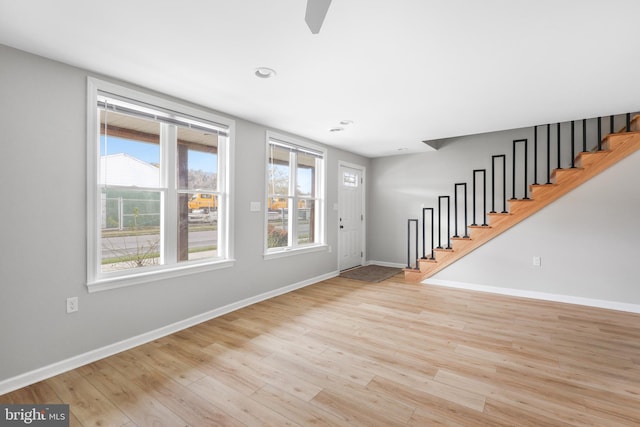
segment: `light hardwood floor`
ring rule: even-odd
[[[0,397],[0,403],[70,403],[72,426],[139,426],[298,425],[373,426],[418,425],[487,426],[640,425],[640,315],[408,283],[400,275],[378,284],[335,278],[252,306]]]

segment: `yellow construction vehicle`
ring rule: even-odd
[[[201,209],[207,213],[211,210],[217,209],[217,200],[214,194],[209,194],[197,193],[192,196],[188,203],[188,207],[191,211]]]

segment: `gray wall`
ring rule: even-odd
[[[235,186],[235,267],[227,269],[90,294],[86,291],[86,76],[101,76],[0,45],[0,198],[2,205],[0,214],[0,381],[160,328],[241,300],[337,271],[337,214],[332,208],[338,200],[338,164],[339,160],[369,166],[369,159],[329,148],[327,169],[328,243],[334,248],[333,252],[321,252],[263,261],[263,213],[249,212],[250,201],[264,201],[264,173],[265,127],[236,118]],[[79,296],[79,312],[69,315],[65,311],[66,297]]]
[[[636,266],[640,233],[637,220],[640,209],[640,153],[636,153],[479,249],[435,275],[433,279],[455,282],[633,304],[640,304],[640,290]],[[452,195],[454,182],[471,182],[473,169],[491,167],[491,154],[507,153],[507,173],[511,172],[512,139],[533,137],[533,129],[521,129],[466,137],[449,140],[439,151],[423,154],[372,159],[370,174],[370,206],[368,250],[369,259],[407,265],[406,218],[419,218],[422,206],[437,206],[437,195]],[[541,172],[546,163],[545,157],[539,158],[540,168],[538,182],[546,183],[546,174]],[[532,256],[542,256],[542,268],[532,267]],[[589,144],[594,145],[597,139],[588,128],[587,132]],[[538,139],[546,146],[546,129]],[[555,128],[552,128],[552,147],[555,151]],[[511,183],[508,177],[507,194],[511,198]],[[570,161],[569,153],[563,153],[562,158]],[[517,191],[522,192],[520,181],[516,183]],[[569,138],[565,127],[562,139]],[[581,146],[581,130],[577,139]],[[553,155],[551,165],[557,164]]]

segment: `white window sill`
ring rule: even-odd
[[[234,258],[229,260],[217,261],[204,264],[188,264],[146,271],[145,272],[123,276],[100,278],[87,282],[87,288],[90,293],[124,287],[161,280],[189,275],[192,274],[232,267],[235,262]]]
[[[316,245],[275,251],[269,252],[264,253],[264,259],[266,260],[280,258],[302,254],[327,251],[329,246],[326,244],[319,244],[321,245]]]

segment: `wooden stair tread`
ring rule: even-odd
[[[557,183],[548,183],[550,184],[544,183],[546,184],[531,184],[530,183],[529,188],[531,195],[531,199],[535,199],[538,195],[553,191],[555,191],[555,190],[558,185]]]
[[[601,155],[605,155],[612,151],[609,149],[603,149],[601,150],[585,152],[581,152],[576,155],[576,157],[588,157],[592,156],[595,157]]]
[[[612,151],[608,149],[604,149],[600,151],[590,152],[580,152],[576,157],[574,163],[577,167],[583,167],[581,168],[588,167],[592,163],[600,161],[602,157],[607,155]]]
[[[577,167],[573,168],[559,168],[554,169],[551,173],[551,178],[553,178],[559,174],[563,174],[578,173],[584,170],[584,168],[582,167]]]

